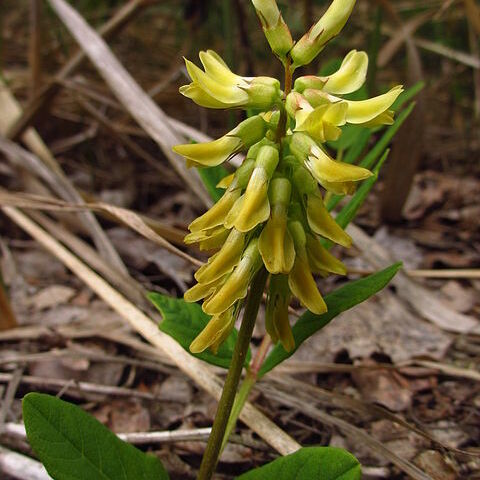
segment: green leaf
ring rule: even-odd
[[[53,479],[60,480],[168,480],[168,474],[158,459],[152,455],[146,454],[120,439],[101,423],[78,407],[52,396],[36,393],[28,393],[23,400],[23,415],[28,439],[32,447]]]
[[[259,468],[257,468],[237,477],[237,480],[361,480],[361,467],[357,459],[348,452],[342,449],[333,447],[307,447],[301,449],[294,453],[277,459],[270,463]]]
[[[216,202],[223,196],[224,190],[216,187],[217,184],[225,177],[230,173],[222,166],[218,165],[213,167],[203,168],[198,169],[199,174],[206,188],[212,199]]]
[[[191,343],[207,324],[211,317],[204,313],[200,305],[196,303],[188,303],[181,299],[171,297],[157,293],[152,292],[147,295],[149,299],[161,313],[164,319],[159,326],[160,330],[172,337],[188,352],[194,356],[213,365],[229,369],[238,333],[235,328],[227,339],[219,348],[217,354],[213,354],[210,349],[198,354],[192,354],[189,349]],[[246,366],[250,362],[251,354],[249,349],[246,360]]]
[[[292,329],[295,340],[295,349],[289,353],[284,350],[280,343],[276,345],[267,357],[259,372],[259,378],[261,377],[292,355],[306,339],[326,326],[330,321],[341,313],[368,299],[386,286],[402,266],[402,263],[395,263],[389,267],[366,277],[355,281],[350,282],[324,297],[329,311],[321,315],[316,315],[308,311],[301,316]]]

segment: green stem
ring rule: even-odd
[[[255,276],[251,284],[249,296],[247,300],[244,315],[230,366],[219,403],[211,434],[209,438],[199,471],[198,480],[210,480],[216,468],[229,418],[231,413],[235,397],[251,339],[268,274],[263,267]]]

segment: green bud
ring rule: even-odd
[[[269,108],[279,102],[282,97],[282,92],[280,88],[280,82],[276,79],[263,76],[255,77],[250,81],[248,88],[238,87],[245,90],[248,94],[249,99],[248,106],[249,108],[260,109],[264,110]]]
[[[291,195],[291,185],[289,181],[285,178],[281,177],[277,177],[272,180],[270,184],[269,195],[270,202],[272,206],[281,205],[287,207],[290,201]]]
[[[285,61],[287,53],[293,48],[293,40],[290,31],[283,18],[279,10],[275,0],[252,0],[266,37],[269,44],[273,52],[283,61]]]
[[[239,188],[244,189],[247,185],[251,175],[255,166],[255,160],[251,158],[247,158],[237,170],[235,173],[235,178]]]
[[[334,0],[322,18],[295,44],[290,53],[293,63],[293,68],[308,64],[320,53],[328,42],[340,32],[346,23],[354,7],[356,0]]]
[[[317,186],[317,182],[311,174],[303,167],[297,166],[294,172],[293,177],[293,181],[297,190],[303,194],[310,194],[316,192],[318,188]]]
[[[294,87],[294,91],[299,93],[303,93],[307,89],[311,89],[320,90],[325,86],[326,81],[317,76],[311,75],[300,77],[295,80]]]
[[[293,238],[295,246],[297,252],[305,248],[306,244],[306,235],[303,227],[300,221],[296,220],[288,223],[288,228]]]
[[[302,164],[307,158],[310,153],[312,147],[318,146],[312,138],[306,134],[299,132],[295,132],[291,137],[290,146],[290,151]]]
[[[263,167],[266,172],[268,177],[271,178],[278,164],[279,160],[279,152],[275,147],[271,146],[263,146],[260,150],[257,156],[256,163],[255,167]]]
[[[227,134],[228,137],[235,137],[239,138],[244,146],[248,148],[261,140],[264,136],[266,132],[267,128],[267,124],[260,115],[256,115],[247,119],[242,122],[234,129]]]

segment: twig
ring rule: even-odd
[[[11,451],[0,446],[0,472],[19,480],[52,480],[41,463],[34,460],[24,455]]]
[[[172,338],[160,331],[155,324],[147,316],[113,288],[98,275],[56,241],[50,235],[35,224],[19,211],[10,207],[4,207],[2,211],[18,225],[27,232],[71,270],[114,310],[118,313],[140,334],[148,341],[168,356],[184,373],[195,381],[199,387],[204,389],[218,400],[221,394],[221,386],[219,380],[205,364],[190,355]],[[240,419],[281,454],[285,455],[295,451],[301,446],[251,404],[247,402],[244,407]]]
[[[48,0],[51,6],[93,63],[114,94],[132,116],[156,142],[179,175],[206,206],[210,207],[212,202],[202,183],[198,174],[195,170],[188,171],[182,158],[172,151],[172,147],[183,140],[172,130],[164,113],[140,87],[137,83],[113,54],[105,42],[85,21],[72,7],[63,0]]]
[[[2,433],[5,421],[7,417],[8,412],[12,404],[19,385],[20,384],[24,368],[22,367],[17,367],[11,376],[5,395],[3,399],[1,408],[0,413],[0,433]]]
[[[122,387],[102,385],[89,382],[80,382],[72,381],[70,386],[66,389],[84,393],[90,393],[106,395],[111,395],[121,397],[132,397],[141,398],[147,400],[155,400],[156,396],[148,392],[145,392]],[[46,378],[35,376],[22,376],[20,380],[21,384],[27,384],[47,389],[60,389],[64,388],[66,383],[64,379]],[[0,383],[10,382],[14,374],[0,373]]]

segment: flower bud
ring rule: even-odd
[[[288,273],[292,268],[295,256],[295,251],[292,238],[287,228],[287,216],[291,193],[291,184],[286,178],[276,178],[272,180],[269,191],[269,195],[271,208],[271,215],[259,238],[258,246],[265,266],[268,271],[273,274],[284,273]]]
[[[269,290],[267,299],[265,323],[266,330],[275,344],[280,340],[284,349],[290,353],[295,347],[295,342],[289,320],[288,311],[291,295],[288,283],[288,277],[285,275],[274,275],[270,277]]]
[[[308,64],[322,51],[326,44],[342,30],[350,15],[357,0],[333,0],[330,6],[321,19],[295,44],[290,53],[293,63],[293,68]]]
[[[212,282],[203,284],[199,283],[196,284],[184,293],[184,301],[191,303],[196,302],[204,298],[207,298],[213,294],[217,289],[221,287],[226,280],[227,275]]]
[[[216,354],[220,345],[228,338],[234,327],[235,319],[233,313],[234,309],[231,308],[219,315],[213,316],[202,331],[192,342],[189,348],[192,353],[201,353],[209,347],[215,355]]]
[[[268,42],[273,52],[284,62],[286,58],[286,55],[291,49],[293,45],[293,40],[289,29],[282,17],[275,0],[252,0],[258,16],[262,24],[262,27]]]
[[[303,76],[296,79],[294,85],[294,91],[301,94],[307,89],[322,90],[326,82],[321,78],[317,76],[311,75]]]

